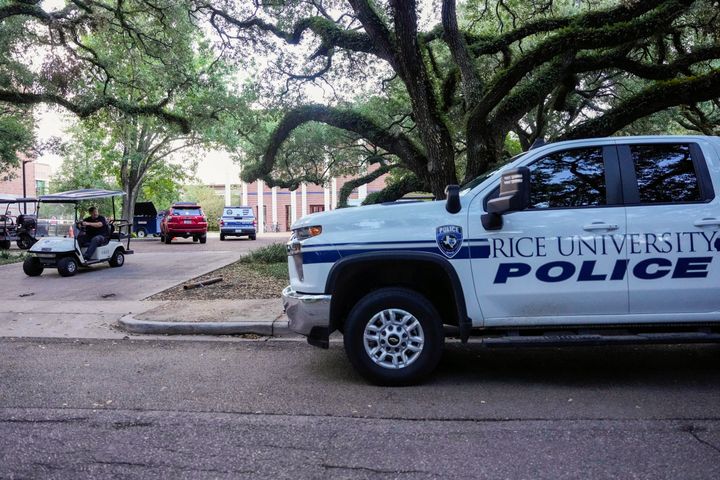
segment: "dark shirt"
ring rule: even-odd
[[[107,221],[104,216],[99,216],[96,218],[88,217],[83,220],[86,222],[91,222],[93,223],[100,222],[103,224],[100,228],[88,226],[85,227],[85,232],[88,238],[94,237],[98,235],[107,236],[109,235],[109,230]]]

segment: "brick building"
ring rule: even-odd
[[[49,180],[50,176],[50,168],[48,164],[39,163],[34,160],[29,160],[21,158],[25,165],[25,192],[26,196],[31,197],[48,193]],[[22,165],[0,175],[0,194],[5,194],[19,197],[23,196],[23,180]]]
[[[262,181],[257,181],[250,183],[243,182],[236,186],[211,185],[219,195],[225,195],[227,203],[235,203],[235,199],[239,200],[240,205],[252,207],[255,211],[258,224],[258,231],[262,233],[268,231],[288,231],[293,222],[305,215],[312,213],[337,209],[340,189],[348,181],[354,177],[332,178],[330,184],[326,187],[310,183],[302,184],[300,188],[294,191],[276,187],[270,188]],[[385,186],[386,174],[379,178],[354,190],[348,200],[348,205],[359,205],[370,193],[382,190]]]

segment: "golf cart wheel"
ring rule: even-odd
[[[163,239],[164,243],[166,244],[170,244],[172,240],[172,237],[168,235],[165,235]]]
[[[203,235],[199,237],[199,241],[201,244],[205,244],[207,240],[207,236],[205,235]]]
[[[117,248],[109,260],[109,265],[112,267],[119,267],[123,266],[124,262],[125,259],[124,254],[120,248]]]
[[[31,277],[38,276],[42,274],[44,267],[40,261],[38,257],[29,257],[24,260],[23,265],[23,270],[25,274]]]
[[[193,242],[197,242],[199,241],[199,237],[195,236],[193,236]]]
[[[344,326],[344,345],[348,358],[359,373],[371,382],[381,385],[407,385],[419,382],[433,371],[441,358],[444,341],[444,334],[441,318],[433,304],[424,296],[412,290],[400,288],[384,288],[372,292],[361,299],[352,309]]]
[[[256,234],[251,234],[250,236],[249,234],[249,239],[252,240],[256,240]]]
[[[17,241],[16,243],[19,249],[26,250],[32,247],[32,245],[37,241],[28,235],[22,235]]]
[[[225,236],[224,234],[220,234],[220,241],[224,241],[225,240]]]
[[[72,257],[64,257],[58,261],[57,266],[58,271],[60,275],[64,277],[68,277],[73,276],[77,272],[78,266],[77,261]]]
[[[141,239],[146,238],[147,234],[147,233],[144,228],[141,228],[136,232],[137,238]]]
[[[0,250],[9,250],[11,246],[11,241],[7,240],[2,240],[4,241],[0,241]]]

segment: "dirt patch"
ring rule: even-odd
[[[144,320],[166,322],[264,322],[270,323],[283,317],[283,307],[278,297],[266,299],[242,300],[233,299],[177,301],[163,302],[151,309],[134,316],[137,320]]]
[[[190,290],[184,290],[181,284],[147,298],[145,300],[213,300],[220,299],[239,300],[279,298],[282,291],[289,283],[287,275],[287,264],[252,264],[236,262],[193,279],[185,283],[201,282],[214,277],[222,277],[223,281],[218,283]]]

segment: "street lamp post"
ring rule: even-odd
[[[22,160],[22,180],[23,194],[23,198],[27,198],[26,179],[26,164],[31,162],[34,160]],[[27,202],[23,203],[24,213],[27,214]]]

